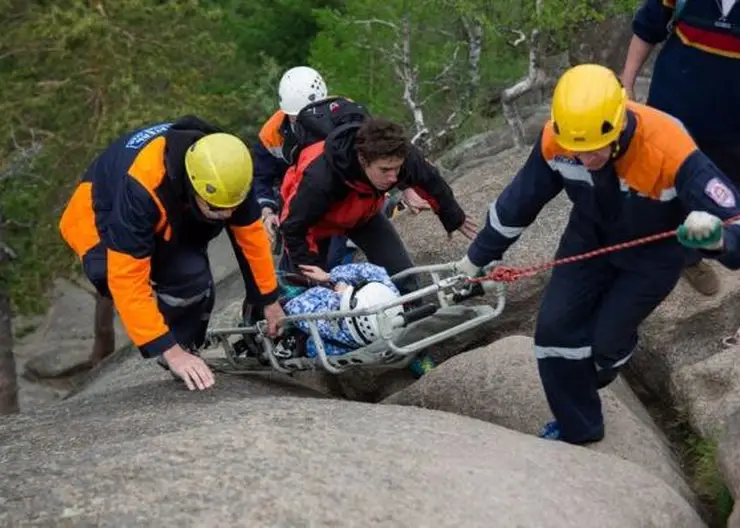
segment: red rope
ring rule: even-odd
[[[469,279],[469,282],[477,283],[489,281],[506,282],[513,282],[522,278],[533,276],[541,272],[559,265],[571,263],[633,247],[676,236],[677,230],[674,230],[658,233],[629,241],[608,246],[587,252],[546,262],[529,267],[519,268],[504,266],[500,266],[493,269],[485,276]],[[740,214],[724,221],[723,224],[728,225],[736,221],[740,220]]]

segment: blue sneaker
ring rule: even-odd
[[[436,366],[433,360],[430,356],[426,355],[422,357],[414,359],[409,365],[409,368],[417,379],[421,377],[425,374],[431,371]]]
[[[560,427],[556,420],[546,423],[538,435],[539,439],[540,438],[551,440],[559,440],[561,435]]]

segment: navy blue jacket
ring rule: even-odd
[[[108,285],[114,302],[129,336],[145,357],[159,355],[175,344],[175,338],[158,307],[151,283],[177,263],[168,248],[180,245],[206,250],[207,244],[227,226],[248,265],[242,269],[248,290],[254,300],[264,305],[275,301],[279,293],[268,237],[261,222],[259,208],[252,191],[227,221],[209,221],[199,213],[184,165],[185,153],[192,144],[203,136],[221,130],[193,116],[186,116],[173,123],[156,124],[122,135],[98,156],[89,167],[64,211],[60,225],[64,239],[80,257],[97,244],[102,244],[106,252]]]
[[[645,0],[633,19],[633,33],[647,43],[656,44],[665,41],[655,63],[647,104],[664,111],[680,119],[699,144],[740,145],[740,5],[736,4],[725,19],[721,20],[721,13],[716,0],[687,0],[676,24],[671,24],[675,0]]]
[[[292,158],[292,150],[295,146],[296,138],[292,131],[289,119],[281,110],[277,110],[263,125],[260,131],[258,140],[252,147],[254,166],[254,176],[253,187],[258,202],[261,208],[269,207],[277,214],[282,207],[280,199],[280,186]]]
[[[484,226],[468,249],[468,258],[478,267],[500,259],[507,249],[535,219],[543,207],[564,189],[573,203],[569,228],[579,231],[582,252],[677,228],[691,210],[706,211],[724,220],[740,214],[740,193],[697,147],[682,125],[668,114],[630,101],[628,105],[628,125],[620,140],[620,155],[597,173],[588,171],[574,156],[557,145],[550,121],[546,124],[526,163],[491,206]],[[684,266],[684,248],[673,238],[617,252],[633,268],[637,266]],[[731,269],[740,269],[740,225],[725,228],[725,249],[720,252],[701,251],[708,257],[715,258]]]

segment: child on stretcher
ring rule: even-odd
[[[387,273],[382,267],[368,263],[354,263],[336,266],[328,273],[317,267],[311,266],[300,266],[304,275],[319,284],[311,287],[286,302],[283,307],[286,315],[297,315],[340,310],[347,311],[381,304],[397,299],[401,295]],[[323,341],[326,354],[330,356],[342,355],[352,350],[368,345],[380,337],[376,315],[360,315],[360,316],[316,321],[318,332]],[[306,344],[306,356],[317,357],[316,347],[310,335],[309,324],[305,321],[294,322],[296,327],[308,336]],[[421,360],[417,359],[409,366],[418,376],[434,367],[431,358],[425,357]],[[386,315],[390,317],[401,314],[404,308],[399,305],[385,310]]]

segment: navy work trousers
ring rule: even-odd
[[[560,427],[561,440],[572,443],[583,443],[600,440],[604,435],[604,422],[598,390],[615,380],[619,370],[629,359],[637,343],[639,325],[669,294],[679,279],[683,262],[675,250],[663,251],[659,246],[652,248],[637,248],[631,256],[627,254],[630,250],[567,264],[554,268],[551,279],[544,293],[535,329],[535,350],[540,378],[551,410]],[[599,247],[598,242],[575,232],[569,225],[562,238],[557,257],[570,256]]]

